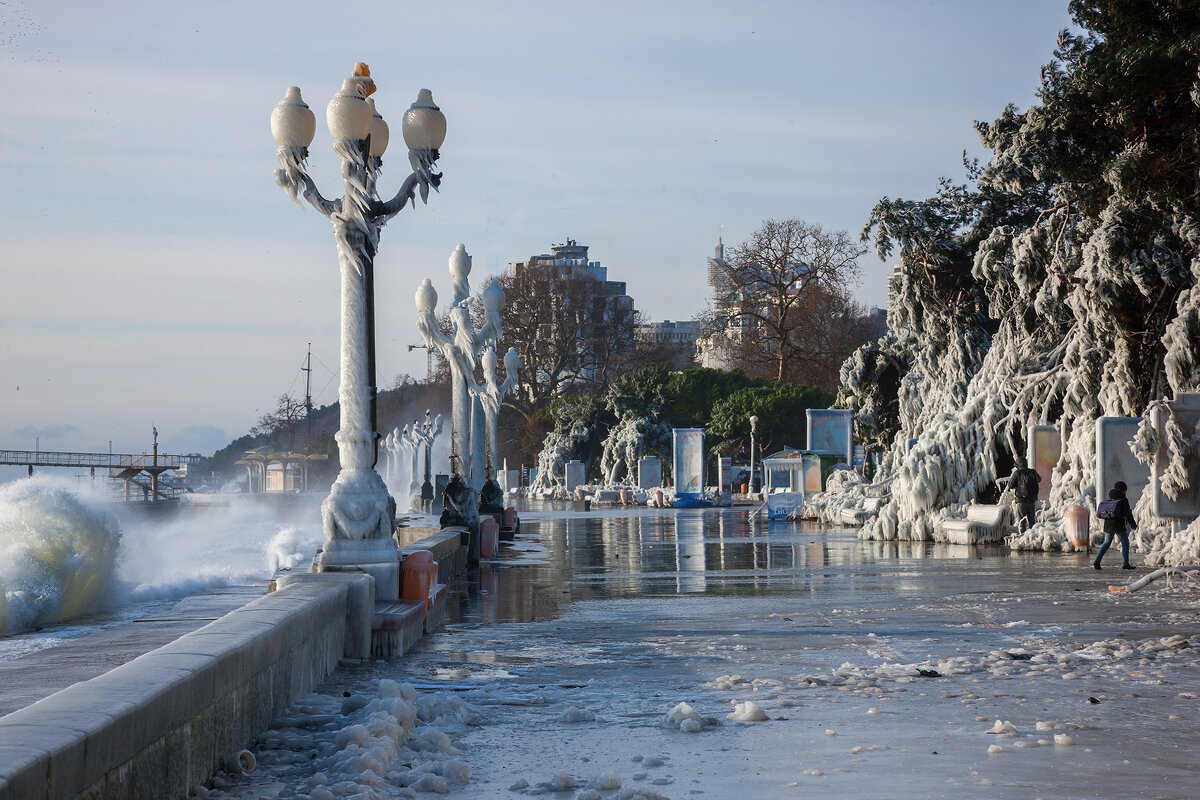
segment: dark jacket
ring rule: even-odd
[[[1108,496],[1109,500],[1119,500],[1118,514],[1115,518],[1102,520],[1104,533],[1125,533],[1127,524],[1131,530],[1137,527],[1130,505],[1124,493],[1116,489],[1111,489]]]
[[[1037,501],[1041,477],[1033,468],[1015,469],[1010,478],[1010,485],[1013,489],[1016,502],[1029,504]]]

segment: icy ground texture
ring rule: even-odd
[[[449,733],[470,771],[470,782],[446,782],[447,798],[622,798],[792,798],[805,796],[914,798],[1193,797],[1200,693],[1200,625],[1195,591],[1176,581],[1122,597],[1106,590],[1122,573],[1092,571],[1085,555],[1020,553],[909,542],[861,542],[853,532],[793,523],[747,523],[745,512],[641,513],[526,521],[516,551],[481,571],[481,585],[457,597],[467,615],[424,641],[403,660],[342,669],[321,691],[336,698],[383,677],[453,692],[477,712],[476,725]],[[240,799],[271,795],[232,787],[226,793]],[[308,756],[296,741],[298,772]],[[379,797],[404,796],[373,788]]]
[[[252,797],[327,800],[334,798],[416,798],[420,792],[443,794],[470,781],[470,766],[453,740],[474,723],[475,711],[458,696],[442,693],[419,693],[410,685],[384,679],[371,681],[356,692],[313,693],[304,697],[284,716],[275,720],[272,729],[259,737],[255,747],[257,767],[250,775],[217,774],[211,790],[206,786],[193,788],[192,797]]]

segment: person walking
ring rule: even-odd
[[[1109,492],[1109,499],[1097,505],[1097,516],[1103,521],[1104,541],[1098,550],[1093,565],[1096,570],[1101,570],[1101,560],[1113,542],[1114,536],[1120,538],[1122,553],[1122,569],[1129,570],[1135,569],[1129,562],[1129,530],[1136,529],[1137,525],[1126,495],[1127,487],[1125,482],[1119,480]]]
[[[1019,455],[1014,462],[1016,467],[1009,480],[1009,485],[1014,491],[1017,513],[1018,531],[1023,532],[1032,528],[1035,520],[1035,511],[1041,478],[1037,471],[1028,467],[1026,459]]]

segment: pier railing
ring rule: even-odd
[[[0,450],[0,465],[44,467],[105,468],[114,469],[144,469],[154,466],[161,468],[178,469],[182,463],[181,455],[158,454],[156,465],[154,456],[149,454],[119,454],[43,451]]]

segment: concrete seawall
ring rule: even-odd
[[[362,633],[351,629],[348,610],[371,590],[369,576],[341,574],[322,580],[296,581],[166,645],[98,677],[74,685],[0,719],[0,800],[28,800],[34,798],[184,798],[193,786],[204,783],[219,767],[223,757],[244,748],[297,698],[321,682],[350,650],[361,648]]]
[[[143,798],[150,800],[186,798],[194,786],[205,784],[222,765],[222,759],[250,746],[278,715],[332,673],[344,658],[368,658],[371,652],[374,584],[370,574],[351,572],[291,573],[279,578],[277,590],[106,673],[68,687],[0,719],[0,800],[31,800],[45,798]],[[445,582],[465,565],[466,549],[457,530],[415,529],[404,544],[402,555],[429,549],[439,562],[440,581]]]

